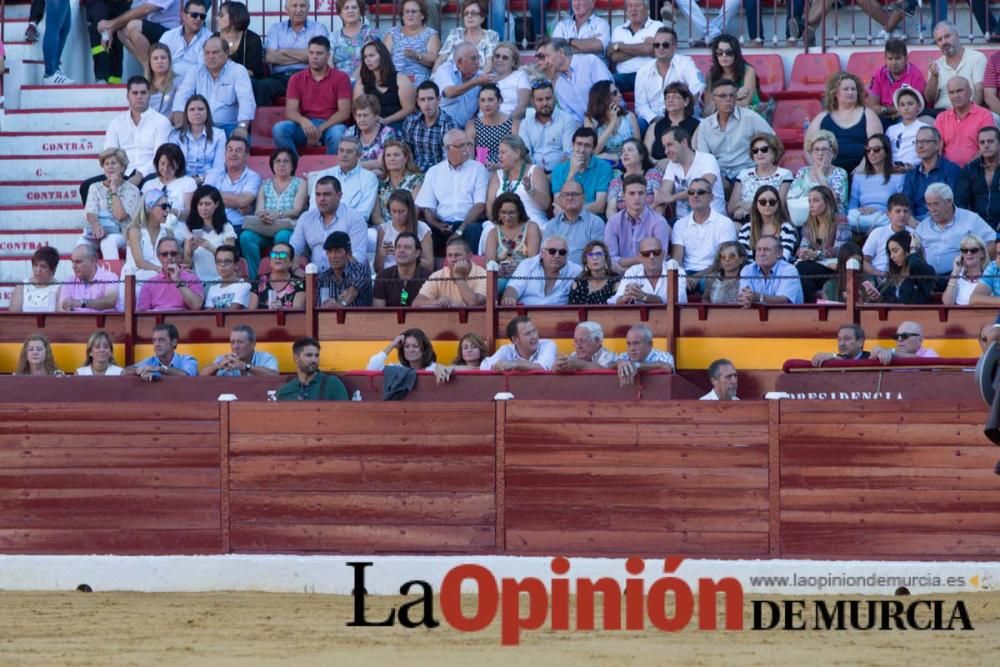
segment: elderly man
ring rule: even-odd
[[[98,258],[95,249],[89,244],[76,246],[71,256],[74,280],[63,284],[59,292],[59,309],[64,312],[111,312],[120,311],[119,302],[119,278],[115,273],[98,266]]]
[[[738,384],[738,373],[733,363],[729,359],[721,358],[712,362],[706,371],[713,389],[701,397],[700,400],[726,401],[736,401],[740,399],[736,396]]]
[[[371,268],[367,261],[358,261],[352,255],[352,239],[346,232],[335,231],[326,238],[323,246],[329,268],[317,277],[317,305],[324,308],[367,307],[372,305],[372,277]]]
[[[559,213],[547,222],[543,229],[543,239],[559,235],[567,240],[570,259],[583,262],[582,253],[587,243],[593,240],[603,240],[605,225],[604,221],[596,215],[584,209],[584,187],[576,180],[567,180],[558,192],[555,198]]]
[[[690,136],[686,130],[675,125],[665,132],[662,139],[665,153],[669,161],[665,168],[660,188],[656,194],[654,206],[659,213],[667,215],[670,204],[675,205],[675,220],[690,214],[691,210],[689,202],[689,185],[697,178],[708,183],[710,196],[707,200],[711,208],[721,214],[726,214],[726,204],[722,176],[718,161],[711,153],[692,150]]]
[[[629,329],[626,335],[626,341],[627,351],[619,355],[617,361],[618,374],[621,386],[627,386],[633,384],[641,372],[659,369],[673,372],[675,365],[673,356],[669,352],[653,349],[653,335],[651,330],[646,324],[636,324]]]
[[[577,123],[582,124],[589,100],[589,90],[598,82],[611,80],[612,76],[603,60],[592,54],[580,53],[574,55],[573,48],[568,41],[559,38],[550,40],[543,39],[536,51],[536,60],[539,69],[547,79],[553,82],[556,97],[559,101],[560,107],[570,115]]]
[[[644,175],[630,174],[623,179],[622,186],[625,208],[609,218],[604,235],[604,240],[610,251],[613,264],[619,272],[640,264],[639,249],[639,241],[648,237],[655,237],[659,242],[661,250],[669,247],[671,234],[666,220],[650,208],[646,202],[646,181]]]
[[[163,376],[189,377],[198,375],[198,365],[195,357],[175,352],[179,342],[179,332],[173,324],[161,323],[153,327],[151,342],[153,347],[153,355],[125,369],[122,375],[135,375],[146,382],[156,380]]]
[[[466,124],[477,113],[479,86],[489,83],[495,83],[496,79],[494,74],[481,72],[479,54],[475,46],[464,41],[455,48],[453,58],[441,64],[434,73],[432,80],[441,91],[442,99],[440,103],[441,110],[449,115],[458,126],[464,128]]]
[[[583,269],[572,261],[567,261],[568,247],[566,239],[558,235],[549,237],[544,240],[539,254],[521,261],[508,282],[502,297],[502,305],[513,306],[519,304],[532,306],[568,304],[569,293],[575,279]]]
[[[230,336],[231,353],[217,356],[213,363],[201,369],[200,375],[207,376],[211,375],[229,377],[252,376],[278,376],[279,372],[277,359],[271,353],[255,350],[256,334],[254,329],[248,325],[240,324],[233,327]]]
[[[317,267],[320,272],[330,268],[323,250],[328,237],[336,231],[347,233],[353,248],[358,248],[357,259],[367,265],[368,228],[363,216],[342,202],[342,192],[340,182],[334,176],[323,176],[315,185],[316,207],[308,210],[299,217],[289,243],[298,255],[305,254]]]
[[[360,139],[354,136],[348,136],[341,139],[337,151],[338,163],[329,169],[312,172],[309,176],[310,206],[314,208],[317,204],[316,186],[323,177],[332,177],[338,180],[343,197],[342,203],[361,215],[366,221],[370,217],[376,201],[378,189],[378,177],[372,172],[363,168],[360,161],[362,149]]]
[[[996,182],[995,177],[1000,166],[1000,130],[992,126],[981,128],[977,134],[979,156],[962,167],[955,192],[955,206],[975,212],[996,230],[1000,224],[1000,187]]]
[[[169,48],[171,55],[173,73],[178,80],[182,79],[190,69],[203,64],[203,44],[210,37],[211,33],[205,25],[209,3],[208,0],[188,0],[181,15],[181,25],[165,32],[158,41]]]
[[[435,253],[439,257],[443,252],[448,239],[454,234],[460,234],[472,248],[478,248],[482,230],[481,220],[484,216],[489,173],[483,165],[471,158],[472,143],[462,130],[454,129],[445,134],[446,159],[429,169],[415,201],[432,230]]]
[[[178,85],[172,110],[173,123],[179,127],[183,119],[185,105],[192,95],[199,94],[207,98],[214,126],[224,130],[228,137],[234,133],[246,136],[248,125],[255,117],[256,107],[250,76],[246,68],[228,59],[229,45],[217,34],[205,41],[203,46],[204,64],[191,68]]]
[[[433,273],[420,289],[419,293],[413,303],[415,307],[476,307],[486,304],[487,280],[488,276],[486,270],[471,261],[471,249],[467,241],[460,237],[453,237],[447,241],[445,256],[445,267]]]
[[[171,237],[161,237],[157,243],[156,251],[159,262],[162,268],[160,273],[145,283],[140,290],[136,305],[137,311],[184,310],[201,310],[204,299],[204,290],[201,282],[197,275],[181,267],[181,250],[178,241]]]
[[[936,117],[935,126],[941,135],[944,147],[943,151],[945,158],[962,167],[972,160],[979,151],[978,140],[978,132],[985,128],[997,128],[992,112],[972,101],[972,88],[968,80],[961,76],[954,76],[947,83],[947,93],[952,107],[943,111]]]
[[[800,276],[794,266],[783,259],[780,240],[772,235],[764,235],[758,239],[755,250],[754,261],[743,268],[740,273],[740,287],[738,303],[746,309],[755,304],[802,304],[804,299]]]
[[[964,209],[955,208],[953,190],[943,183],[935,183],[928,186],[924,194],[929,215],[920,221],[915,230],[922,243],[926,260],[939,275],[949,274],[959,250],[962,238],[967,234],[974,234],[985,241],[989,256],[994,257],[996,232],[975,213]]]
[[[403,128],[403,138],[410,147],[419,170],[426,172],[429,168],[445,159],[444,136],[449,130],[459,129],[454,119],[440,108],[440,89],[431,79],[418,84],[416,91],[416,103],[419,110],[406,118]]]
[[[514,318],[507,324],[506,335],[512,341],[498,349],[496,353],[482,361],[480,370],[506,371],[513,370],[552,370],[557,358],[557,348],[552,340],[540,340],[537,328],[527,316],[519,316]]]
[[[255,92],[260,106],[270,106],[275,99],[284,95],[291,76],[307,67],[309,61],[308,46],[312,38],[318,36],[329,37],[329,32],[325,25],[309,18],[309,0],[287,0],[284,8],[289,20],[272,24],[268,30],[264,42],[264,61],[270,65],[271,76],[256,83]]]
[[[933,36],[942,56],[929,64],[927,84],[924,91],[924,96],[929,106],[939,110],[951,108],[951,100],[946,92],[948,83],[953,77],[961,76],[974,85],[973,98],[976,104],[983,104],[984,98],[983,84],[987,60],[981,52],[962,46],[960,34],[956,26],[948,21],[941,21],[934,27]],[[925,112],[933,112],[930,108]]]
[[[277,390],[277,401],[293,400],[350,400],[347,391],[341,380],[333,375],[328,375],[319,371],[320,344],[315,338],[307,337],[296,340],[293,344],[292,351],[297,370],[295,378]]]
[[[608,350],[604,346],[604,330],[598,322],[586,321],[578,324],[574,331],[574,351],[568,355],[559,355],[553,369],[558,372],[573,372],[582,370],[605,369],[617,366],[617,355]]]
[[[228,140],[225,147],[225,164],[223,168],[210,170],[205,176],[205,185],[211,185],[220,191],[226,210],[226,217],[238,233],[242,229],[244,217],[253,211],[262,182],[260,175],[248,167],[248,158],[250,154],[250,145],[244,137],[236,135]]]
[[[551,182],[553,191],[561,191],[562,185],[568,180],[576,180],[583,186],[585,209],[596,214],[603,214],[606,208],[607,190],[613,175],[613,171],[607,161],[594,156],[597,140],[597,135],[593,128],[581,127],[572,134],[572,151],[569,159],[559,163],[553,170]]]
[[[904,231],[908,231],[915,242],[911,247],[920,247],[919,238],[908,223],[911,218],[911,204],[909,198],[901,193],[897,193],[888,198],[887,213],[890,224],[877,227],[871,230],[863,245],[864,273],[882,278],[887,274],[888,264],[888,254],[886,248],[887,241],[893,234]]]
[[[654,60],[641,66],[635,76],[635,112],[642,122],[648,125],[665,113],[664,98],[664,91],[667,85],[674,82],[681,82],[687,85],[695,99],[700,99],[705,87],[704,77],[691,57],[676,53],[678,37],[675,31],[668,27],[659,27],[656,32],[652,43]]]
[[[556,109],[554,92],[551,81],[537,81],[532,86],[530,96],[531,105],[535,112],[534,116],[528,115],[521,120],[517,133],[525,142],[533,162],[550,173],[560,162],[571,157],[573,141],[573,133],[578,126],[577,122],[561,109]]]
[[[613,30],[607,52],[610,61],[615,64],[616,73],[614,79],[620,91],[629,92],[634,90],[637,71],[646,65],[654,62],[654,53],[653,42],[658,30],[664,24],[649,17],[649,4],[644,0],[625,0],[625,22]]]
[[[902,190],[912,203],[912,216],[918,220],[928,215],[924,194],[930,184],[937,183],[945,183],[951,188],[956,188],[961,169],[957,165],[941,156],[941,134],[936,128],[927,126],[918,130],[916,137],[916,152],[921,161],[916,167],[906,173]]]
[[[756,133],[774,134],[774,131],[764,118],[748,108],[735,106],[736,86],[731,79],[721,78],[712,82],[712,94],[717,112],[703,119],[695,133],[694,144],[696,150],[713,154],[717,159],[723,176],[730,182],[734,181],[739,172],[754,165],[747,147]]]
[[[167,31],[180,25],[180,0],[136,0],[130,9],[114,18],[98,21],[96,28],[99,33],[113,34],[139,62],[145,64],[148,60],[148,54],[150,45],[159,41]]]
[[[552,33],[553,38],[566,40],[574,54],[594,54],[603,59],[611,39],[611,30],[608,22],[594,13],[595,0],[571,0],[572,12],[563,19],[557,23]]]
[[[932,349],[923,347],[923,331],[920,324],[910,321],[904,321],[898,327],[894,337],[898,344],[894,349],[875,346],[870,355],[885,365],[889,365],[894,358],[906,359],[919,358],[935,358],[939,357],[938,353]]]
[[[811,362],[814,367],[821,367],[826,361],[835,360],[857,360],[868,359],[871,355],[863,349],[865,342],[865,331],[857,324],[842,324],[837,333],[837,353],[825,352],[819,352],[814,355]]]
[[[668,299],[667,285],[668,279],[668,267],[664,259],[664,249],[660,239],[652,235],[641,240],[638,251],[639,263],[632,265],[624,274],[615,294],[608,300],[608,304],[656,304],[667,303]],[[678,294],[678,303],[687,303],[687,292],[681,282]],[[681,269],[679,277],[686,275]]]
[[[299,146],[325,146],[327,154],[335,154],[351,117],[352,88],[348,75],[330,66],[330,41],[326,36],[318,35],[310,40],[307,50],[308,56],[308,68],[296,73],[289,79],[286,96],[286,120],[277,123],[271,128],[276,147],[288,149],[297,155]]]
[[[724,242],[737,240],[736,226],[731,219],[713,209],[711,205],[711,184],[704,178],[691,179],[687,192],[691,213],[675,222],[671,238],[671,255],[688,274],[704,272],[715,260],[719,246]]]

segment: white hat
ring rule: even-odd
[[[903,83],[893,94],[893,105],[898,109],[899,104],[898,100],[901,93],[906,92],[912,93],[917,98],[919,107],[918,111],[918,115],[925,109],[925,101],[920,91],[907,84]]]

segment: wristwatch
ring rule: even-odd
[[[179,280],[176,284],[176,285],[178,289],[183,288],[188,286],[185,280]]]

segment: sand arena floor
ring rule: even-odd
[[[353,614],[353,599],[344,596],[244,593],[170,594],[114,593],[0,593],[0,665],[202,665],[268,664],[323,665],[545,665],[763,665],[935,665],[1000,665],[1000,592],[928,597],[936,599],[963,599],[976,630],[969,632],[875,632],[777,631],[707,632],[692,630],[670,634],[652,630],[641,632],[526,632],[520,647],[500,648],[498,622],[481,633],[463,633],[450,629],[356,628],[344,626]],[[370,619],[384,617],[390,606],[404,600],[385,597],[369,599]],[[746,625],[750,625],[750,604],[746,604]]]

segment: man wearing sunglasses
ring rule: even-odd
[[[635,110],[641,121],[648,125],[665,114],[664,91],[670,83],[678,82],[685,83],[695,99],[700,99],[706,85],[704,77],[691,57],[676,52],[678,39],[677,34],[671,27],[660,27],[655,33],[652,43],[654,60],[645,64],[637,71],[635,79]]]
[[[616,292],[608,301],[609,304],[663,304],[668,302],[667,282],[668,278],[668,264],[664,261],[665,252],[659,237],[645,237],[640,243],[638,254],[641,263],[633,265],[625,272]],[[685,274],[682,268],[679,275],[678,303],[687,303],[687,291],[682,280]]]
[[[737,240],[736,226],[731,219],[713,209],[711,205],[711,186],[706,179],[697,178],[692,180],[687,191],[691,213],[676,222],[671,236],[672,240],[671,255],[689,274],[704,271],[714,262],[718,249],[722,243]]]
[[[906,359],[921,358],[935,358],[939,357],[938,353],[932,349],[923,347],[923,329],[917,322],[905,321],[899,325],[893,338],[898,342],[895,348],[885,348],[877,346],[871,351],[871,356],[877,359],[884,365],[889,365],[894,358]]]
[[[164,237],[157,242],[156,253],[162,268],[161,272],[141,286],[136,307],[137,311],[157,311],[198,310],[202,309],[204,298],[204,290],[201,282],[197,275],[181,267],[181,251],[177,239]]]
[[[181,15],[181,25],[165,32],[159,41],[170,49],[173,71],[177,80],[181,80],[188,70],[203,63],[204,59],[202,50],[204,43],[211,34],[206,26],[207,10],[207,0],[188,0]]]
[[[548,237],[543,241],[540,253],[521,262],[508,282],[503,294],[502,305],[513,306],[519,303],[526,305],[568,305],[569,293],[575,278],[583,271],[581,267],[568,259],[568,243],[562,236],[554,235]]]

